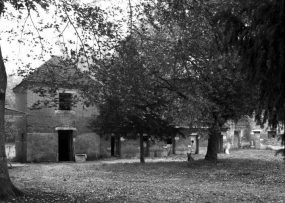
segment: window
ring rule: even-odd
[[[72,100],[72,94],[70,93],[59,93],[59,110],[71,110]]]
[[[166,141],[166,144],[172,144],[172,138],[168,138],[164,141]]]

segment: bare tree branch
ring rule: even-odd
[[[33,25],[33,26],[37,32],[38,34],[38,38],[39,38],[42,50],[41,51],[41,55],[43,55],[44,47],[43,43],[42,42],[42,38],[37,27],[35,25],[29,11],[28,10],[29,15],[28,15]]]
[[[82,45],[84,53],[87,60],[86,59],[88,66],[89,69],[90,65],[88,60],[88,56],[86,50],[85,50],[83,41],[80,36],[74,24],[71,20],[69,15],[66,10],[64,6],[63,8],[64,12],[65,12],[66,16],[68,19],[70,23],[74,29],[76,33],[78,38],[79,38],[80,41],[83,46]]]
[[[21,31],[21,34],[20,39],[22,39],[24,29],[27,21],[30,15],[30,12],[28,12],[28,14],[26,18],[25,19],[23,27]],[[18,56],[20,53],[20,49],[21,43],[19,43],[19,49]]]

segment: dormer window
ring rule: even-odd
[[[71,110],[72,102],[72,94],[70,93],[59,93],[59,110]]]

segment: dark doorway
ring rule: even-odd
[[[73,161],[73,131],[71,130],[59,130],[58,133],[58,161]]]
[[[271,139],[271,138],[275,138],[276,134],[276,131],[271,131],[273,130],[269,131],[268,132],[268,138]]]
[[[111,139],[111,156],[120,157],[120,137],[118,136],[112,136]]]
[[[149,144],[150,146],[149,140],[149,136],[144,136],[143,139],[144,152],[144,156],[147,157],[149,157]]]

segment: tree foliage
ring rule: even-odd
[[[249,1],[241,1],[225,4],[216,14],[212,20],[222,29],[226,39],[223,48],[225,52],[233,49],[237,50],[241,58],[241,66],[243,70],[249,73],[249,81],[258,86],[258,102],[255,109],[255,113],[257,121],[263,124],[266,122],[275,129],[280,124],[284,126],[285,112],[285,97],[284,82],[285,78],[284,63],[284,0],[266,0],[258,1],[253,0]],[[285,134],[280,136],[284,145]],[[284,148],[283,154],[285,154]]]
[[[218,11],[212,21],[220,26],[223,32],[226,37],[224,43],[224,51],[235,49],[241,57],[241,67],[250,74],[250,81],[258,85],[259,89],[257,93],[259,96],[258,104],[255,112],[257,119],[263,123],[267,121],[274,127],[280,122],[284,122],[284,108],[285,101],[284,82],[285,78],[284,65],[284,1],[280,0],[266,0],[258,1],[253,0],[249,1],[239,1],[232,3],[226,4]]]
[[[171,98],[167,95],[153,76],[152,71],[148,65],[146,60],[146,56],[144,51],[145,45],[143,41],[133,36],[129,36],[125,40],[121,41],[119,45],[116,49],[116,52],[112,58],[107,58],[104,65],[108,72],[101,79],[104,84],[103,92],[106,92],[102,97],[104,101],[100,106],[100,114],[91,124],[94,130],[100,134],[116,134],[126,138],[141,138],[145,134],[149,136],[152,140],[163,140],[172,136],[180,131],[164,116],[167,111],[168,104],[171,103]],[[144,155],[143,150],[142,139],[140,139],[142,156]],[[141,157],[141,162],[144,162],[144,157]]]
[[[152,27],[153,32],[162,33],[167,36],[166,41],[171,42],[172,46],[165,46],[172,51],[167,52],[167,58],[173,59],[171,66],[172,71],[168,72],[170,80],[178,79],[183,82],[176,83],[174,89],[179,89],[184,98],[189,102],[189,106],[196,103],[190,99],[194,97],[201,108],[198,108],[200,112],[195,115],[196,121],[205,127],[209,127],[210,140],[206,160],[217,160],[217,140],[221,133],[221,127],[229,120],[237,120],[244,115],[251,115],[255,100],[253,89],[249,87],[245,80],[247,72],[241,72],[238,67],[241,59],[234,50],[224,53],[221,49],[223,42],[226,37],[222,34],[221,30],[212,24],[211,12],[216,12],[207,4],[200,4],[196,2],[191,2],[181,1],[177,2],[167,1],[159,1],[156,3],[149,3],[145,4],[145,12],[149,23]]]

